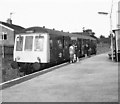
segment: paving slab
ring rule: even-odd
[[[47,73],[36,77],[32,79],[3,90],[1,90],[2,94],[2,102],[118,102],[118,63],[112,61],[108,59],[108,55],[106,54],[100,54],[102,55],[98,55],[88,58],[86,58],[76,63],[70,64]]]

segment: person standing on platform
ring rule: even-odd
[[[70,63],[74,63],[73,62],[75,51],[75,49],[73,45],[71,44],[70,43],[69,49],[70,59]]]
[[[88,56],[91,57],[91,48],[89,46],[88,52]]]
[[[84,47],[85,53],[85,57],[87,57],[89,53],[88,54],[89,47],[87,43]]]
[[[76,42],[73,46],[74,48],[74,52],[75,50],[74,55],[74,62],[78,61],[77,60],[78,55],[77,57],[78,48],[76,44]]]

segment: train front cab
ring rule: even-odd
[[[12,66],[15,68],[16,65],[17,67],[16,62],[18,65],[18,67],[31,66],[29,67],[33,66],[32,67],[31,69],[38,70],[40,69],[42,64],[45,64],[50,62],[50,58],[49,43],[49,35],[46,33],[33,33],[31,34],[20,34],[16,35],[15,43],[14,48],[14,64]]]

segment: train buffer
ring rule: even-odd
[[[108,54],[100,54],[102,55],[97,55],[89,58],[85,58],[85,59],[75,63],[69,64],[52,71],[36,77],[27,81],[24,82],[2,90],[2,101],[5,102],[117,102],[118,100],[118,64],[120,63],[112,62],[112,61],[108,59]]]

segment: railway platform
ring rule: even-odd
[[[107,53],[104,54],[102,54],[90,57],[91,58],[86,58],[76,63],[70,64],[68,64],[65,66],[58,68],[57,69],[44,74],[36,77],[27,81],[21,83],[13,86],[12,87],[1,90],[2,96],[2,102],[118,102],[118,63],[110,61]]]

